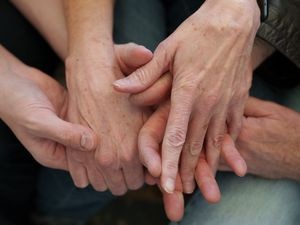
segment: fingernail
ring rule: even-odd
[[[174,192],[175,186],[175,181],[172,179],[168,178],[165,183],[164,187],[163,187],[166,192],[170,194],[172,194]]]
[[[80,143],[82,148],[86,150],[90,150],[94,147],[94,143],[93,140],[90,135],[89,135],[85,133],[81,136],[81,143]]]
[[[128,85],[130,82],[126,79],[121,79],[116,81],[112,84],[116,87],[122,87]]]
[[[192,194],[193,193],[195,188],[195,184],[192,182],[193,183],[189,182],[185,182],[187,183],[184,183],[184,192],[187,194]]]

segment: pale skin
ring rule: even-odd
[[[143,185],[144,181],[143,167],[139,160],[138,154],[137,143],[138,132],[147,118],[148,113],[145,108],[134,106],[129,100],[127,95],[117,93],[112,87],[112,83],[117,79],[124,77],[124,73],[120,69],[120,65],[117,60],[112,39],[112,23],[113,1],[103,0],[96,0],[86,1],[80,0],[72,1],[66,1],[66,11],[67,25],[69,34],[68,45],[68,54],[66,62],[66,77],[69,94],[68,119],[73,122],[91,127],[101,141],[101,145],[99,145],[94,154],[86,157],[82,153],[79,157],[82,161],[74,163],[74,160],[69,164],[72,177],[77,187],[86,187],[90,181],[97,190],[104,190],[108,188],[114,195],[122,195],[129,189],[135,189],[139,188]],[[90,161],[95,161],[93,170],[89,169]],[[147,54],[152,58],[152,53],[148,50]]]
[[[0,45],[0,62],[1,66],[0,73],[0,94],[1,98],[0,109],[0,117],[11,129],[17,137],[39,163],[45,166],[52,168],[67,170],[67,162],[65,150],[65,146],[69,146],[78,151],[90,151],[95,149],[96,145],[96,137],[91,129],[83,126],[70,123],[64,120],[67,112],[67,92],[57,82],[39,70],[26,66],[12,55]]]
[[[145,124],[142,129],[139,136],[139,148],[142,162],[148,169],[150,174],[147,174],[146,182],[150,184],[159,184],[160,182],[151,175],[154,174],[158,174],[161,166],[161,144],[166,126],[169,112],[170,110],[170,104],[167,99],[171,86],[172,79],[170,74],[168,72],[158,80],[152,87],[141,93],[131,96],[131,100],[134,104],[141,105],[150,105],[157,104],[162,101],[165,101],[160,104],[155,112],[151,116]],[[194,178],[205,199],[212,203],[218,202],[220,199],[220,192],[217,184],[215,180],[214,175],[211,171],[203,151],[197,163]],[[226,134],[222,144],[223,147],[221,151],[222,161],[222,167],[233,171],[239,176],[245,175],[247,168],[243,158],[240,155],[234,145],[234,142],[230,136]],[[165,211],[170,219],[176,221],[180,220],[183,215],[184,201],[182,193],[183,191],[181,175],[177,174],[176,190],[173,194],[169,194],[162,190],[164,198]],[[252,52],[252,68],[255,69],[257,67],[274,52],[274,48],[269,45],[265,42],[259,39],[256,39]]]
[[[289,179],[297,181],[300,181],[300,140],[299,136],[300,130],[300,114],[286,107],[274,103],[253,98],[249,98],[245,109],[243,127],[238,139],[236,145],[244,159],[246,160],[248,167],[248,173],[271,179]],[[228,171],[229,169],[222,161],[219,166],[220,170]]]
[[[36,1],[32,4],[22,0],[13,0],[16,5],[41,32],[63,59],[67,58],[67,82],[69,91],[74,90],[75,94],[71,92],[72,99],[70,100],[69,115],[70,120],[74,122],[79,123],[76,118],[72,119],[76,113],[78,102],[73,103],[81,98],[77,97],[78,93],[86,93],[87,100],[80,109],[87,109],[91,112],[96,113],[93,117],[93,122],[91,118],[88,125],[84,120],[85,127],[91,124],[91,128],[97,130],[98,140],[101,132],[101,136],[105,141],[100,143],[102,148],[108,152],[100,151],[100,144],[97,152],[78,155],[80,153],[68,151],[70,157],[68,157],[70,167],[70,171],[77,187],[84,187],[90,182],[96,190],[102,191],[107,188],[107,181],[112,192],[118,195],[126,192],[128,184],[130,189],[136,189],[144,183],[142,167],[138,160],[138,157],[136,145],[138,132],[144,121],[144,115],[145,111],[139,107],[131,106],[129,102],[124,95],[115,94],[109,83],[112,83],[115,75],[128,74],[127,71],[132,72],[135,67],[121,71],[120,67],[125,68],[118,56],[113,53],[115,48],[112,41],[108,41],[111,37],[111,27],[112,7],[113,3],[110,1],[91,1],[87,4],[86,1],[71,1],[67,6],[66,14],[68,19],[72,13],[82,15],[80,16],[71,16],[79,19],[74,21],[68,20],[68,26],[70,33],[70,39],[69,52],[67,51],[67,25],[64,16],[64,11],[62,7],[62,2],[57,0],[51,1]],[[140,66],[149,61],[152,57],[152,53],[146,49],[139,47],[140,51],[134,52],[132,60]],[[92,29],[97,33],[89,32],[84,32],[91,26],[84,26],[90,21],[85,21],[85,14],[89,15],[89,19],[94,19],[97,24],[98,30]],[[79,59],[85,59],[80,64],[80,70],[69,79],[70,70],[76,70],[78,64],[76,55],[69,53],[72,51],[80,55]],[[123,146],[127,141],[128,151],[120,148],[109,146],[122,139]],[[89,90],[94,93],[87,93],[81,90],[76,90],[76,82],[79,82],[79,88]],[[114,122],[107,120],[106,113],[108,113]],[[98,32],[100,33],[99,40],[105,40],[101,43],[97,42]],[[83,7],[77,7],[84,2],[87,10]],[[81,69],[90,68],[90,73]],[[55,12],[49,13],[49,6]],[[90,36],[80,36],[84,33],[90,34]],[[59,34],[59,40],[52,35]],[[109,43],[106,48],[103,48],[104,43]],[[95,86],[90,90],[90,82]],[[39,17],[40,13],[46,14],[41,18]],[[83,39],[88,41],[84,41],[85,45],[80,44]],[[127,174],[127,182],[123,175],[123,174]],[[101,162],[95,162],[95,157]],[[86,46],[93,46],[90,50]],[[115,167],[123,167],[126,169],[120,169]],[[84,158],[86,162],[80,162]],[[128,55],[125,57],[132,57],[132,55]],[[97,64],[92,62],[97,60]],[[129,132],[132,128],[134,132]],[[133,174],[130,178],[129,173]],[[117,111],[118,108],[123,110]],[[80,97],[84,98],[84,94]],[[95,96],[94,100],[91,96]],[[134,135],[128,136],[131,133]]]
[[[116,90],[127,93],[138,93],[152,86],[164,73],[169,71],[172,75],[172,85],[170,98],[171,104],[167,125],[162,144],[162,154],[161,185],[166,192],[173,193],[175,186],[175,180],[178,170],[178,166],[180,163],[180,174],[182,179],[184,192],[190,193],[195,189],[194,173],[202,148],[206,149],[207,162],[213,173],[216,171],[222,143],[227,129],[231,137],[235,140],[241,128],[244,105],[247,98],[252,78],[250,57],[256,32],[258,28],[260,13],[255,0],[231,0],[227,1],[217,0],[207,0],[199,9],[178,27],[176,31],[158,46],[150,63],[140,68],[129,76],[114,83]]]

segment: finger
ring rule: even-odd
[[[163,197],[164,207],[167,217],[172,221],[179,221],[182,219],[184,212],[184,197],[182,192],[176,191],[175,192],[171,194],[165,193],[163,193]]]
[[[122,171],[120,169],[116,170],[102,169],[104,178],[108,188],[111,192],[112,194],[116,196],[120,196],[124,195],[127,191],[127,187],[125,181]]]
[[[201,153],[201,155],[198,162],[195,174],[195,178],[199,188],[204,197],[208,202],[212,203],[216,203],[220,201],[221,195],[218,185],[212,172],[205,158],[204,153]]]
[[[168,52],[165,44],[160,44],[156,50],[155,49],[154,55],[151,61],[145,65],[139,68],[134,72],[127,77],[119,80],[115,81],[113,85],[117,91],[131,93],[137,93],[145,90],[149,87],[163,75],[168,69],[168,65],[170,60],[171,52]]]
[[[161,173],[161,164],[160,149],[160,145],[162,141],[169,113],[170,103],[166,102],[159,107],[150,117],[146,122],[142,128],[139,134],[138,143],[139,153],[140,159],[143,165],[147,168],[151,175],[155,177],[159,177]]]
[[[141,164],[138,159],[125,163],[123,163],[123,173],[125,180],[127,186],[129,190],[136,190],[142,187],[144,183],[144,175],[143,168]]]
[[[50,113],[44,117],[48,119],[40,121],[37,129],[39,137],[50,139],[63,145],[69,147],[73,149],[84,151],[90,151],[95,149],[98,143],[97,138],[93,131],[89,128],[81,125],[75,124],[70,123],[63,120],[58,117],[54,114]]]
[[[209,118],[204,114],[206,113],[202,110],[198,110],[193,112],[192,117],[190,121],[189,126],[187,138],[184,146],[182,154],[181,159],[180,173],[183,184],[183,188],[184,192],[189,194],[193,192],[195,188],[195,184],[194,177],[195,169],[198,162],[200,153],[203,147],[203,144],[208,125]]]
[[[162,145],[162,170],[161,183],[164,190],[168,193],[173,193],[175,186],[175,179],[178,172],[178,167],[179,159],[186,137],[187,129],[190,117],[192,104],[192,100],[186,97],[186,95],[179,93],[172,93],[171,102],[171,107],[167,125],[165,134],[164,139]]]
[[[241,130],[242,126],[243,117],[245,105],[246,104],[242,103],[231,107],[228,112],[227,121],[227,126],[228,132],[231,136],[235,142]]]
[[[102,174],[99,170],[97,170],[94,158],[94,152],[89,152],[84,154],[87,154],[87,160],[86,164],[87,170],[88,178],[93,188],[97,191],[102,192],[107,190],[107,186],[105,182],[105,180]]]
[[[273,112],[270,112],[270,106],[273,106],[273,104],[267,101],[264,101],[253,97],[249,97],[247,101],[245,106],[244,115],[248,117],[264,117],[269,115]]]
[[[157,184],[159,188],[162,192],[163,196],[164,207],[167,217],[172,221],[178,221],[182,219],[184,211],[184,197],[182,191],[183,191],[181,178],[177,174],[176,179],[175,189],[174,193],[166,193],[162,188],[158,180],[157,179]]]
[[[226,134],[222,145],[222,149],[221,153],[223,158],[229,166],[236,174],[237,175],[241,177],[246,175],[247,170],[247,166],[245,161],[240,154],[236,148],[234,143],[233,140],[230,135]]]
[[[157,178],[153,177],[148,171],[145,171],[145,183],[151,186],[155,185],[157,182]]]
[[[159,104],[165,101],[169,95],[170,89],[171,91],[172,81],[172,77],[170,73],[166,73],[150,87],[143,92],[136,94],[130,96],[130,100],[133,104],[141,106],[149,106]]]
[[[31,146],[35,146],[36,141],[35,139],[34,141],[35,143],[30,143],[26,144],[28,150],[29,149],[34,159],[42,165],[49,168],[64,170],[68,171],[68,167],[65,147],[61,145],[51,141],[48,142],[52,142],[47,145],[44,145],[48,147],[45,147],[41,148],[40,146],[36,148],[29,147]],[[28,140],[30,140],[29,137]],[[45,142],[45,140],[42,141]]]
[[[220,171],[227,172],[233,171],[230,169],[231,168],[226,165],[222,163],[220,163],[218,167],[219,172]]]
[[[84,159],[84,155],[82,154],[83,152],[71,149],[67,149],[68,166],[70,174],[76,187],[80,188],[84,188],[88,186],[89,182],[86,169],[82,162]]]
[[[211,169],[214,174],[216,173],[220,156],[222,144],[224,139],[226,123],[226,114],[223,110],[223,112],[213,115],[209,123],[209,124],[206,136],[206,148],[205,146],[206,152],[206,156],[207,162]]]
[[[153,55],[153,53],[145,47],[134,43],[127,43],[129,44],[115,45],[116,54],[118,62],[120,66],[121,71],[126,75],[128,75],[133,72],[140,67],[147,63],[152,59]]]
[[[123,195],[127,192],[127,188],[124,177],[119,165],[117,164],[119,163],[114,154],[115,151],[101,151],[101,149],[97,149],[95,155],[96,163],[96,167],[99,172],[103,175],[106,185],[113,195],[119,196]]]

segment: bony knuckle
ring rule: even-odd
[[[221,149],[224,138],[224,134],[218,134],[220,135],[216,135],[211,141],[212,141],[212,146],[216,149],[220,151]]]
[[[130,163],[134,161],[138,156],[138,152],[136,151],[137,152],[133,151],[126,151],[124,155],[123,153],[121,156],[121,161],[124,163]]]
[[[104,156],[100,155],[102,156],[97,156],[96,159],[97,162],[100,167],[101,168],[105,169],[112,168],[114,166],[115,162],[113,157],[111,156]]]
[[[184,145],[186,137],[186,133],[181,129],[174,129],[168,133],[166,137],[166,144],[171,147],[182,147]]]
[[[157,47],[155,51],[155,53],[159,53],[164,55],[167,54],[167,43],[164,41],[160,43]]]
[[[205,98],[203,99],[204,103],[207,108],[212,108],[219,102],[220,98],[221,97],[214,93],[210,94],[209,94],[203,97]]]
[[[200,141],[194,141],[189,144],[190,147],[189,150],[191,156],[198,156],[200,153],[201,152],[203,143]]]
[[[178,169],[178,163],[175,162],[177,161],[172,161],[170,160],[166,162],[166,169],[170,171],[177,171]]]
[[[40,132],[46,127],[42,126],[40,119],[38,119],[38,117],[32,114],[29,114],[26,119],[25,123],[25,127],[30,131],[34,133],[39,132]]]

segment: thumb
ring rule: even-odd
[[[122,72],[126,75],[128,75],[133,72],[140,67],[147,63],[152,59],[153,55],[153,53],[149,50],[143,46],[132,43],[127,43],[129,44],[115,45],[116,55],[119,64]]]
[[[74,124],[60,119],[55,113],[50,113],[42,118],[48,118],[43,120],[37,125],[38,136],[44,138],[50,139],[63,145],[70,148],[79,150],[84,151],[90,151],[95,149],[97,145],[97,138],[93,131],[89,128],[78,124]]]
[[[168,70],[168,66],[170,62],[170,58],[171,58],[169,53],[167,53],[166,47],[160,47],[165,45],[160,44],[158,48],[157,48],[151,61],[145,65],[139,68],[134,72],[127,77],[116,81],[113,83],[114,87],[117,91],[131,93],[137,93],[143,91],[152,85],[156,81]]]

